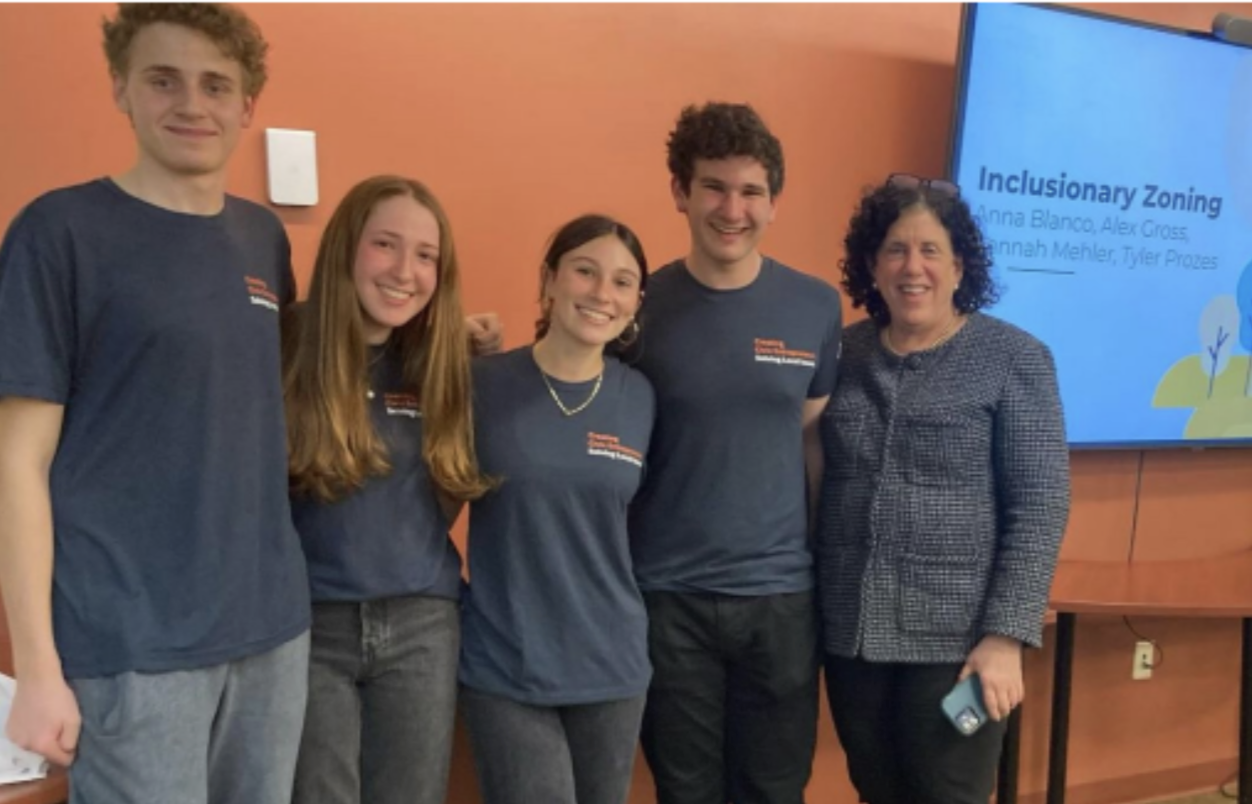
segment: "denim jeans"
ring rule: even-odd
[[[483,804],[625,804],[629,793],[645,696],[610,702],[563,706],[531,706],[462,686],[461,706],[469,732]]]
[[[803,804],[816,744],[819,658],[817,612],[812,591],[799,593],[744,597],[701,593],[649,592],[644,595],[649,611],[649,648],[654,670],[642,731],[642,744],[656,783],[659,804]]]
[[[1007,720],[988,723],[972,736],[961,735],[942,712],[941,701],[956,683],[962,664],[916,664],[878,663],[827,655],[826,681],[833,722],[846,754],[850,777],[862,800],[870,804],[986,804],[992,793]]]
[[[201,669],[148,674],[129,672],[107,677],[70,680],[82,716],[82,726],[77,755],[70,769],[70,804],[288,804],[304,712],[309,639],[306,633],[264,653]]]
[[[314,603],[307,712],[295,781],[294,804],[443,804],[446,793],[456,706],[456,676],[460,642],[459,604],[451,599],[411,596],[363,602],[320,602]]]

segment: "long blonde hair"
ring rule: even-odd
[[[438,223],[440,238],[436,291],[421,313],[391,333],[392,345],[401,356],[403,383],[420,397],[423,423],[422,453],[435,484],[446,494],[462,502],[479,498],[489,487],[478,467],[473,442],[469,358],[459,287],[459,272],[449,220],[433,193],[419,181],[384,174],[364,180],[350,190],[333,213],[320,241],[308,301],[284,317],[283,378],[287,420],[288,466],[292,490],[330,503],[361,487],[368,477],[387,475],[391,468],[385,447],[370,418],[367,397],[369,371],[363,316],[352,275],[358,246],[368,218],[380,201],[407,195],[431,212]]]

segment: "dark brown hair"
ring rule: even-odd
[[[550,277],[557,269],[560,259],[567,253],[603,236],[612,235],[618,238],[638,263],[641,272],[639,289],[641,296],[645,290],[648,274],[647,260],[640,241],[631,229],[624,224],[608,216],[597,214],[587,214],[570,221],[558,229],[550,238],[540,271],[540,290],[541,316],[535,325],[535,341],[541,340],[547,333],[550,325],[550,313],[544,306],[544,290]]]
[[[886,303],[875,285],[874,270],[878,252],[892,226],[905,213],[915,209],[930,211],[947,232],[952,244],[954,256],[960,260],[962,271],[960,283],[953,297],[954,309],[966,314],[991,306],[999,299],[999,289],[991,275],[992,260],[981,231],[966,202],[951,193],[925,186],[905,187],[887,183],[866,191],[851,219],[845,239],[845,256],[840,264],[843,274],[842,284],[855,308],[864,308],[880,326],[889,325],[891,316]]]
[[[779,195],[784,186],[785,166],[781,144],[750,105],[710,102],[702,107],[688,106],[683,109],[667,144],[669,170],[686,195],[690,193],[696,160],[720,160],[735,157],[752,157],[766,169],[771,197]]]

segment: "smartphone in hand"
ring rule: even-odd
[[[965,736],[970,736],[979,730],[989,719],[984,704],[983,692],[977,674],[972,674],[957,684],[944,698],[941,705],[945,715],[958,731]]]

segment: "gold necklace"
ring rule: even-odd
[[[892,341],[890,325],[883,329],[883,338],[884,344],[891,353],[899,357],[906,357],[910,354],[932,350],[944,343],[956,334],[964,319],[958,314],[944,331],[925,347],[909,352],[902,352],[897,349]]]
[[[570,417],[586,409],[596,397],[601,387],[604,373],[603,367],[596,378],[594,387],[586,400],[576,407],[571,409],[564,404],[551,384],[546,373],[540,368],[541,377],[551,397],[564,415]]]

